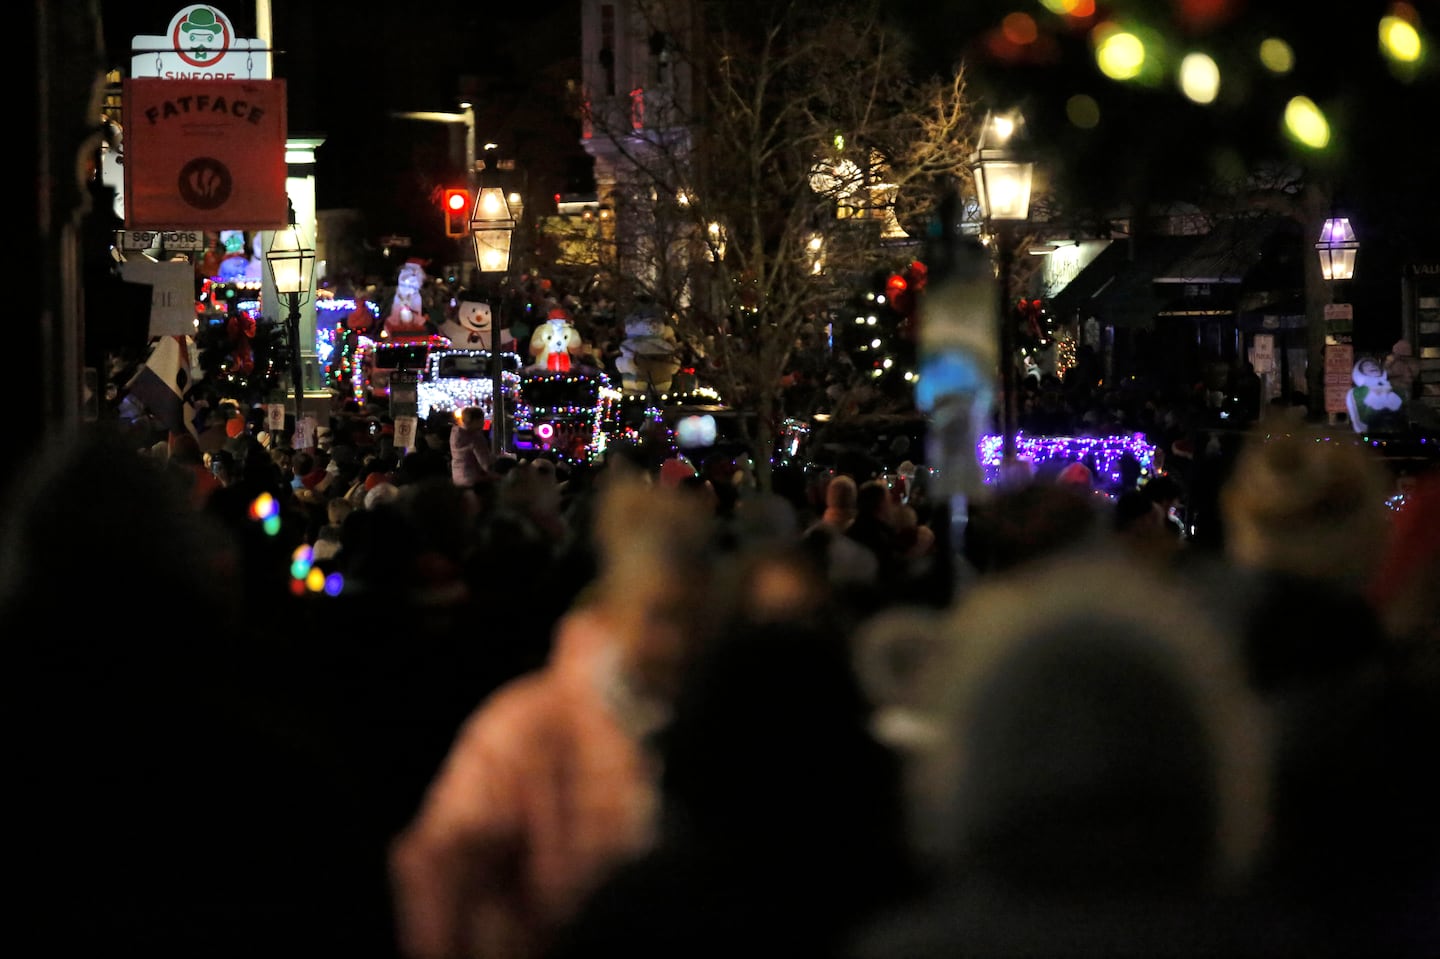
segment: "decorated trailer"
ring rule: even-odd
[[[479,407],[485,411],[487,421],[492,421],[495,414],[493,399],[494,372],[492,368],[492,353],[488,350],[444,348],[431,351],[417,385],[417,403],[419,416],[426,419],[433,412],[454,412],[469,406]],[[501,352],[501,371],[503,408],[512,410],[516,407],[519,382],[519,356],[512,352]]]
[[[523,457],[545,457],[572,463],[594,462],[601,458],[611,440],[620,430],[620,391],[614,387],[606,374],[593,368],[578,367],[566,372],[552,372],[532,366],[522,370],[518,378],[519,401],[516,405],[514,436],[515,452]]]

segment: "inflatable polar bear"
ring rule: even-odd
[[[616,361],[616,368],[622,375],[622,392],[627,394],[660,393],[668,392],[681,365],[677,340],[674,332],[657,313],[633,314],[625,323],[626,338],[620,342],[620,355]]]

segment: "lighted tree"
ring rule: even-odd
[[[640,97],[588,101],[586,119],[610,159],[596,174],[616,219],[613,243],[597,266],[614,276],[620,316],[630,304],[647,299],[665,310],[681,339],[697,347],[701,379],[717,387],[728,404],[757,413],[750,448],[768,451],[786,410],[785,376],[797,344],[811,343],[876,268],[904,260],[894,246],[920,243],[934,200],[966,179],[973,121],[963,69],[944,76],[918,77],[911,72],[906,40],[886,25],[876,4],[863,0],[801,0],[784,4],[728,0],[696,4],[697,23],[676,22],[673,4],[648,6],[657,82]],[[761,484],[768,485],[768,461],[757,456]]]

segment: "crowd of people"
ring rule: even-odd
[[[337,417],[298,451],[240,415],[208,449],[186,435],[142,449],[106,425],[57,439],[6,484],[0,556],[0,617],[37,661],[24,819],[36,847],[23,872],[37,930],[55,949],[165,955],[337,955],[416,959],[763,954],[867,959],[940,956],[1372,956],[1418,959],[1440,955],[1440,589],[1440,473],[1422,476],[1398,511],[1386,504],[1391,481],[1370,448],[1346,436],[1247,433],[1214,497],[1214,533],[1198,539],[1173,517],[1184,490],[1169,473],[1106,496],[1073,473],[1040,474],[972,502],[962,542],[945,504],[912,477],[778,470],[763,490],[746,461],[619,443],[594,465],[495,456],[472,412],[423,420],[413,448],[397,448],[385,426]],[[338,577],[335,591],[307,587],[310,568]]]

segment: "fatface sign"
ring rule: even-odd
[[[266,79],[270,77],[269,51],[259,39],[238,38],[231,20],[217,8],[207,5],[191,5],[180,10],[172,19],[164,36],[132,36],[131,77],[152,77],[164,79]]]
[[[288,221],[285,154],[287,130],[285,80],[175,80],[139,78],[124,81],[126,228],[131,229],[267,230],[282,228]]]

